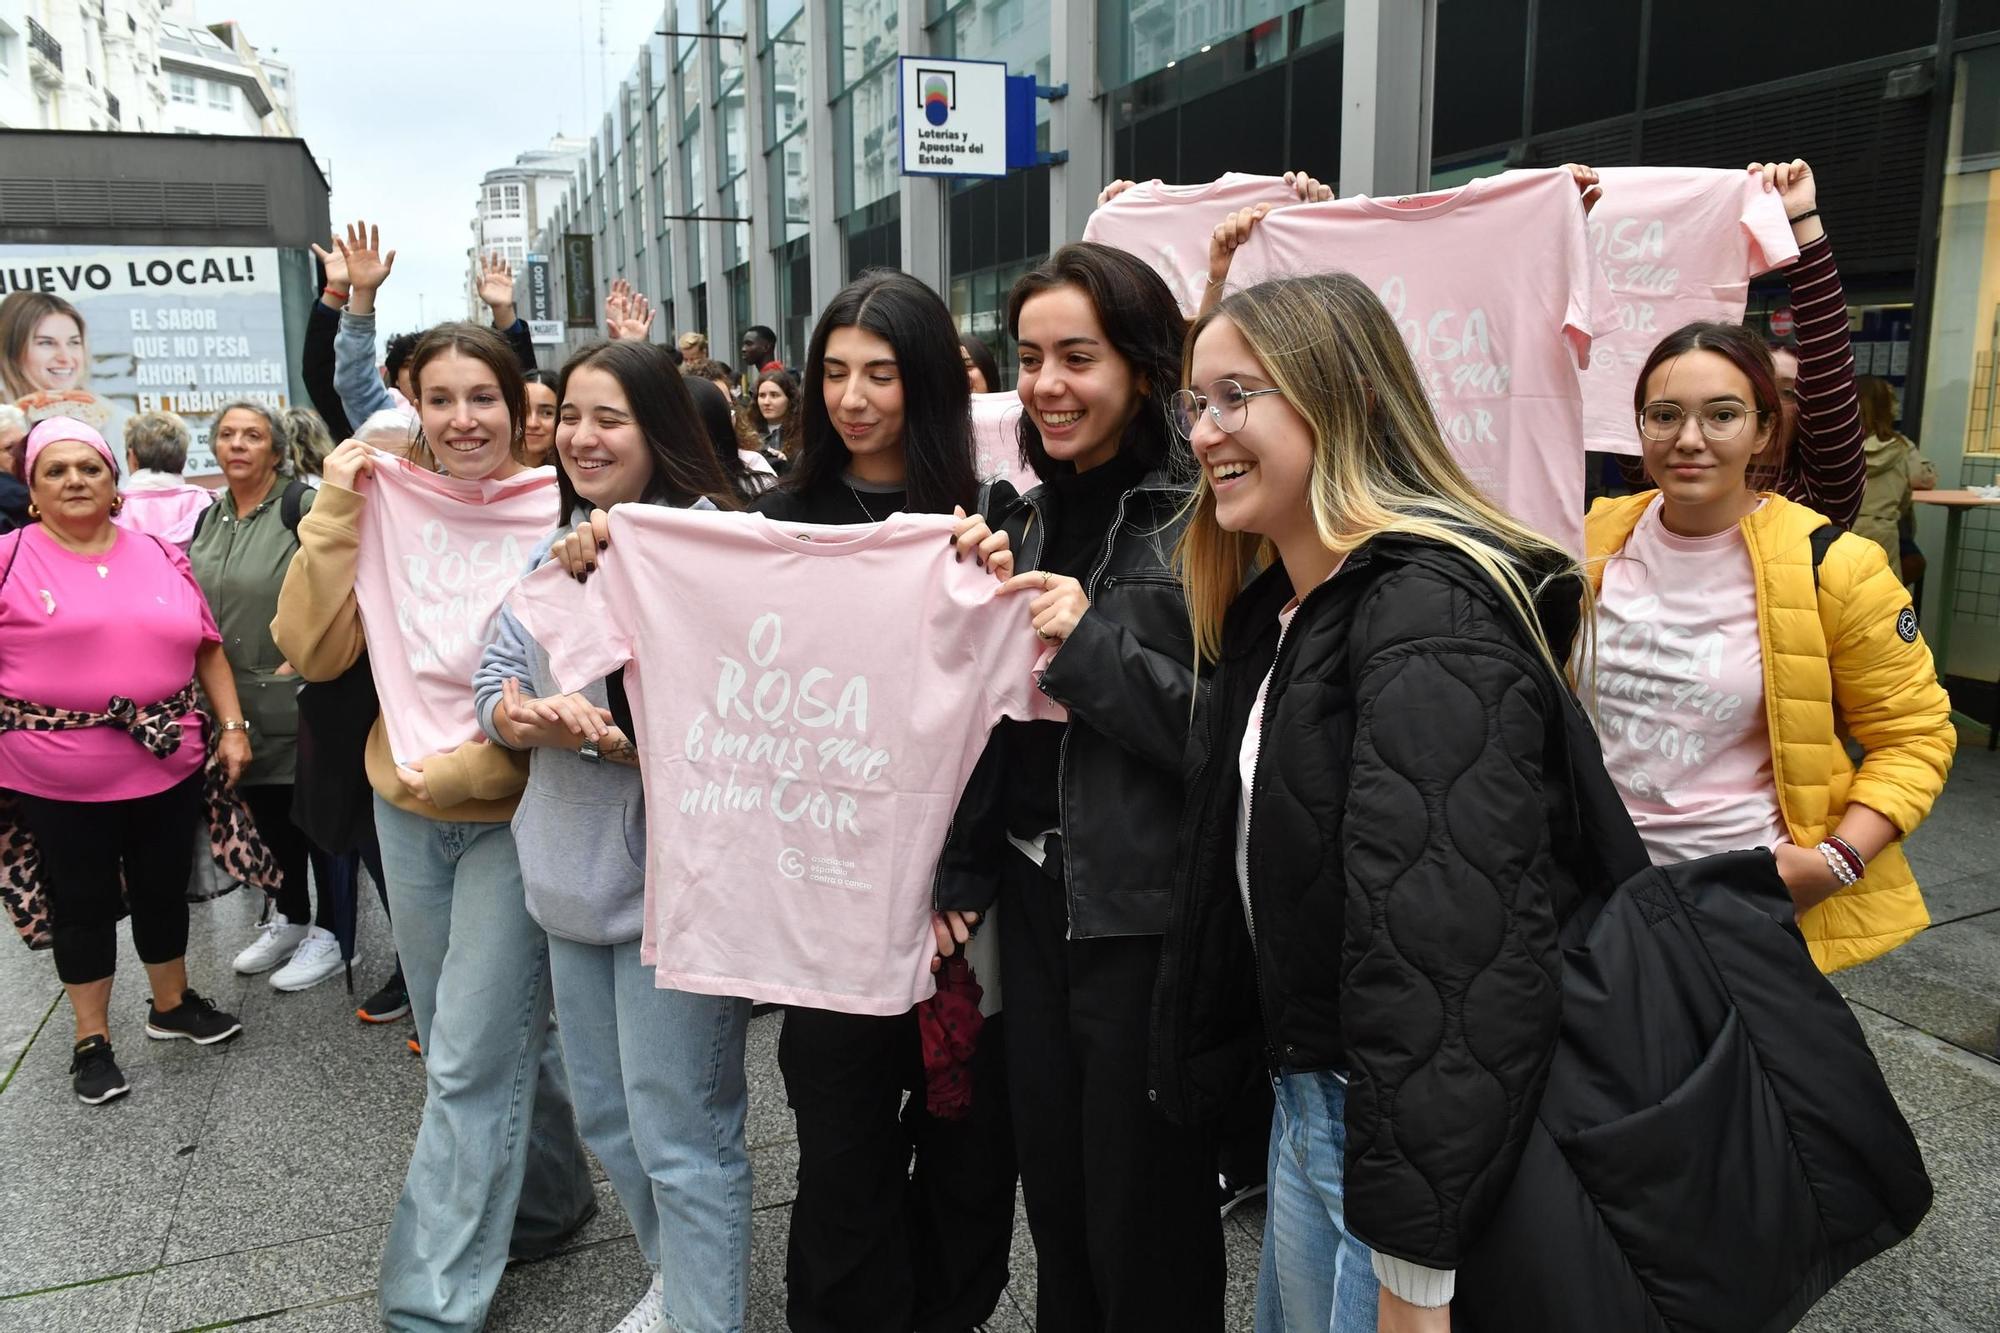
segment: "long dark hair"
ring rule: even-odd
[[[746,447],[740,436],[738,424],[725,392],[710,378],[693,372],[683,372],[682,377],[705,436],[711,445],[720,470],[738,495],[746,502],[763,490],[742,459],[740,450]]]
[[[779,424],[781,449],[786,459],[793,459],[798,453],[801,409],[801,390],[788,370],[773,370],[761,373],[757,378],[750,397],[740,410],[744,421],[755,438],[754,447],[763,448],[770,423],[765,420],[757,403],[757,394],[766,383],[777,384],[787,399],[787,411]]]
[[[824,397],[824,360],[827,342],[837,328],[856,327],[884,339],[894,351],[903,388],[906,510],[919,513],[949,513],[955,505],[972,506],[979,488],[972,460],[969,386],[956,347],[957,333],[947,306],[936,293],[915,278],[895,270],[871,270],[836,294],[815,325],[807,353],[801,408],[801,449],[783,486],[802,493],[839,485],[852,459],[845,442],[831,422]]]
[[[960,334],[960,346],[982,375],[986,392],[1003,392],[1000,377],[997,362],[991,349],[983,339],[969,333]]]
[[[559,403],[567,402],[567,386],[574,372],[588,367],[610,374],[623,388],[635,424],[647,443],[654,466],[640,501],[682,508],[704,497],[723,510],[741,508],[736,489],[722,472],[680,374],[660,346],[635,339],[594,343],[575,354],[562,368],[557,390]],[[566,524],[584,503],[566,469],[558,467],[559,524]]]
[[[1178,477],[1193,477],[1192,459],[1169,424],[1169,402],[1178,388],[1187,323],[1168,286],[1148,265],[1127,252],[1097,243],[1074,243],[1063,246],[1039,267],[1020,278],[1009,293],[1008,332],[1018,342],[1021,310],[1032,297],[1067,285],[1088,297],[1114,350],[1127,361],[1146,394],[1120,442],[1119,455],[1143,463],[1148,470],[1164,467]],[[1018,428],[1023,459],[1044,482],[1075,471],[1073,464],[1049,456],[1029,411],[1022,412]]]
[[[1788,439],[1771,351],[1763,339],[1742,325],[1716,322],[1694,322],[1672,331],[1655,346],[1640,370],[1633,392],[1634,417],[1644,414],[1649,377],[1663,363],[1691,352],[1704,351],[1722,356],[1743,374],[1751,387],[1755,417],[1752,429],[1772,428],[1771,442],[1762,453],[1752,458],[1746,470],[1746,484],[1755,490],[1773,489],[1783,469]]]
[[[441,466],[421,428],[421,379],[424,368],[444,353],[453,352],[482,362],[493,374],[510,418],[510,453],[517,462],[523,462],[526,413],[525,385],[519,361],[512,347],[495,330],[466,321],[442,323],[423,333],[407,357],[416,402],[411,405],[418,422],[416,436],[409,450],[410,461],[435,469]]]

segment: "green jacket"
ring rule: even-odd
[[[278,672],[285,659],[269,632],[279,594],[298,544],[296,534],[284,525],[280,502],[289,479],[279,474],[264,501],[240,520],[233,499],[225,490],[206,513],[189,548],[189,560],[220,631],[250,732],[253,760],[241,779],[242,785],[282,785],[294,782],[300,677],[294,671]],[[307,488],[300,500],[301,513],[309,512],[317,491]]]

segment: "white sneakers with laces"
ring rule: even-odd
[[[233,968],[238,974],[251,975],[267,971],[290,957],[308,934],[307,925],[291,923],[282,913],[275,913],[261,926],[259,936],[233,959]]]
[[[343,968],[337,936],[323,928],[313,925],[305,933],[289,961],[271,977],[271,985],[280,991],[295,992],[310,988],[339,972]]]
[[[664,1311],[663,1280],[656,1272],[647,1291],[638,1303],[610,1333],[667,1333],[668,1327]]]

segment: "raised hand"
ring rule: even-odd
[[[493,312],[496,325],[511,325],[514,302],[514,276],[511,265],[504,255],[495,253],[481,259],[478,293],[480,298]],[[509,316],[504,322],[499,318],[503,311]]]
[[[1101,191],[1096,200],[1096,206],[1103,206],[1133,186],[1135,181],[1120,178],[1109,182]]]
[[[331,237],[328,249],[312,244],[311,249],[322,265],[326,274],[325,283],[327,287],[346,291],[351,285],[346,257],[340,250],[338,237]]]
[[[397,253],[392,249],[385,255],[380,251],[379,228],[357,220],[347,226],[345,239],[335,236],[335,242],[345,266],[352,287],[374,293],[390,276]]]
[[[605,312],[608,335],[613,340],[646,341],[655,318],[655,311],[646,297],[632,288],[625,279],[615,279],[605,303]]]
[[[1284,175],[1285,182],[1294,189],[1300,201],[1308,203],[1329,201],[1336,196],[1332,187],[1303,171],[1287,171]]]
[[[1761,163],[1753,162],[1747,165],[1750,172],[1762,175],[1765,191],[1777,190],[1787,217],[1793,220],[1795,237],[1802,246],[1824,235],[1823,221],[1817,216],[1817,191],[1816,180],[1809,165],[1801,158],[1786,162]]]

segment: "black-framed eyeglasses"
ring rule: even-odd
[[[1763,417],[1764,413],[1750,410],[1737,403],[1709,403],[1696,412],[1700,434],[1713,443],[1734,440],[1751,420]],[[1641,433],[1648,439],[1658,442],[1671,442],[1681,435],[1688,413],[1680,405],[1668,402],[1655,402],[1647,405],[1637,418]]]
[[[1284,392],[1278,387],[1246,391],[1236,380],[1222,379],[1211,384],[1206,395],[1190,389],[1179,390],[1170,398],[1170,417],[1175,430],[1183,439],[1190,440],[1202,414],[1206,412],[1224,434],[1233,434],[1240,430],[1247,419],[1248,403],[1252,398]]]

